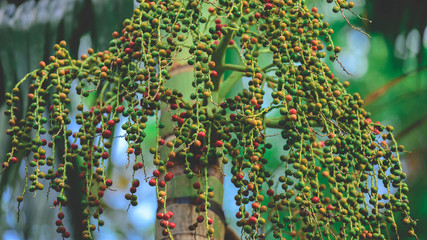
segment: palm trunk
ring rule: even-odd
[[[176,240],[197,240],[208,239],[207,235],[206,222],[198,223],[197,227],[193,230],[189,230],[197,221],[198,214],[195,210],[197,205],[196,204],[195,191],[192,186],[197,179],[188,179],[184,173],[183,175],[184,164],[178,163],[172,170],[175,176],[168,185],[167,197],[167,210],[173,212],[174,216],[171,220],[177,225],[172,231],[173,238]],[[212,225],[215,230],[214,235],[211,239],[220,240],[224,240],[226,227],[224,214],[222,210],[222,201],[223,191],[222,187],[223,179],[222,175],[218,167],[213,165],[209,167],[208,173],[210,186],[214,185],[215,198],[210,202],[211,206],[208,210],[208,215],[213,221]],[[169,236],[163,236],[161,227],[156,224],[156,240],[159,239],[163,240],[170,239]],[[163,206],[159,204],[158,212],[163,212]]]
[[[196,203],[197,193],[193,187],[193,183],[199,180],[196,176],[190,179],[184,174],[185,164],[185,160],[177,155],[174,160],[175,165],[170,171],[174,174],[174,178],[167,184],[167,198],[166,205],[167,211],[172,211],[174,214],[170,221],[174,222],[177,226],[171,231],[172,235],[175,240],[197,240],[208,239],[207,234],[206,222],[198,223],[194,231],[189,229],[196,223],[198,214],[195,210],[197,205]],[[218,163],[211,163],[208,167],[208,184],[214,188],[214,198],[210,200],[211,206],[208,210],[208,215],[213,221],[212,226],[215,230],[214,235],[211,239],[220,240],[225,240],[226,227],[224,213],[222,209],[223,191],[223,176]],[[183,94],[185,100],[190,101],[189,97],[194,89],[191,85],[193,78],[193,68],[186,65],[182,65],[173,70],[173,78],[166,83],[170,89],[176,89]],[[165,124],[165,128],[161,130],[160,135],[168,142],[174,139],[173,130],[173,124],[171,121],[171,117],[165,105],[162,110],[160,122]],[[163,228],[156,221],[156,230],[155,239],[170,239],[169,236],[163,236],[162,233]],[[169,149],[165,147],[160,150],[161,159],[167,159]],[[163,204],[159,204],[157,212],[164,212]]]

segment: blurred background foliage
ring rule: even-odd
[[[408,174],[409,195],[412,217],[419,220],[416,231],[421,240],[427,233],[427,204],[426,146],[427,136],[427,57],[427,13],[425,15],[424,0],[355,0],[354,12],[362,17],[359,18],[350,12],[344,12],[346,17],[355,27],[360,27],[370,34],[370,38],[348,25],[341,15],[332,13],[332,6],[325,1],[313,0],[305,0],[309,6],[317,6],[335,32],[333,41],[343,49],[338,58],[350,75],[346,74],[338,63],[329,63],[341,80],[351,81],[349,92],[358,92],[365,99],[366,109],[372,113],[372,120],[394,125],[399,143],[407,146],[403,164]],[[26,74],[37,67],[40,60],[46,60],[53,52],[53,45],[63,39],[68,42],[68,47],[74,57],[78,57],[91,47],[97,50],[107,49],[113,31],[121,29],[121,24],[125,18],[130,16],[136,3],[132,0],[2,0],[0,4],[0,111],[5,111],[4,93],[11,90],[14,84]],[[125,147],[120,146],[124,143],[119,140],[116,144],[112,162],[109,165],[111,175],[118,191],[110,191],[105,197],[105,207],[109,208],[104,215],[105,225],[97,235],[97,239],[153,239],[156,205],[154,190],[145,184],[139,192],[140,204],[126,212],[127,203],[123,196],[128,187],[128,178],[131,171],[125,168],[128,160],[122,158]],[[15,197],[23,190],[25,173],[22,165],[0,176],[0,239],[55,239],[59,238],[54,229],[56,211],[50,208],[54,197],[40,192],[36,198],[27,194],[21,208],[20,223],[16,222],[17,212]],[[268,158],[270,169],[280,169],[280,160],[281,150],[278,146]],[[229,181],[230,176],[226,176],[224,203],[233,202],[235,188]],[[70,206],[66,224],[78,230],[78,216],[74,216],[80,210]],[[234,228],[234,215],[238,208],[232,205],[223,205],[228,224]],[[9,139],[4,135],[0,139],[0,156],[4,156],[8,149]],[[0,132],[4,133],[7,126],[7,118],[3,116],[0,119]],[[280,140],[279,136],[270,138],[271,143]],[[146,145],[153,143],[154,139],[148,139]],[[270,134],[278,133],[278,130],[270,130]],[[239,87],[245,86],[244,78]],[[147,164],[147,172],[153,167]],[[402,233],[407,231],[401,226]],[[370,22],[360,18],[368,18]],[[147,136],[154,135],[147,132]]]

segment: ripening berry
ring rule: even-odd
[[[170,215],[167,213],[163,214],[163,218],[162,216],[163,220],[165,220],[166,221],[170,219]]]
[[[251,105],[257,105],[257,103],[258,103],[256,98],[252,98],[250,102],[251,102]]]
[[[109,130],[105,130],[102,134],[102,137],[105,138],[109,138],[112,134],[113,133]]]
[[[252,37],[250,40],[252,44],[256,44],[258,41],[259,40],[255,37]]]
[[[332,10],[333,10],[334,13],[336,13],[340,11],[340,6],[334,6]]]
[[[174,166],[174,162],[173,161],[169,161],[166,163],[166,167],[169,169],[173,167]]]
[[[244,42],[250,41],[250,36],[247,34],[243,34],[241,38],[241,41]]]
[[[248,222],[251,226],[252,225],[256,223],[257,222],[257,218],[254,217],[254,216],[250,216],[252,217],[249,217]]]
[[[99,198],[102,198],[104,195],[104,191],[100,190],[99,190],[97,194]]]
[[[59,212],[57,216],[59,219],[64,219],[65,216],[63,212]]]
[[[101,155],[102,158],[104,159],[108,159],[109,155],[108,152],[103,152]]]
[[[132,53],[132,49],[130,48],[125,48],[125,53],[127,54],[131,54]]]
[[[112,127],[116,124],[114,120],[110,120],[107,122],[108,126]]]
[[[124,106],[119,106],[116,108],[116,112],[118,113],[122,113],[124,110]]]
[[[297,236],[297,232],[294,230],[290,232],[290,236],[292,237],[296,237]]]
[[[259,208],[259,203],[258,202],[254,202],[253,204],[252,202],[252,208],[255,210]]]
[[[195,140],[193,144],[194,146],[199,148],[199,146],[200,148],[202,144],[200,140]]]
[[[337,46],[334,48],[334,52],[337,53],[341,52],[341,47]]]
[[[142,162],[137,162],[136,165],[138,168],[139,169],[143,168],[144,164],[143,166]]]
[[[319,198],[316,196],[315,196],[311,198],[312,203],[316,203],[314,204],[319,203]]]
[[[72,235],[70,233],[66,231],[66,232],[61,235],[65,238],[68,238]],[[102,221],[101,219],[100,221]]]
[[[329,177],[329,172],[327,171],[323,171],[322,174],[323,177]]]
[[[267,3],[265,6],[265,10],[271,10],[273,7],[274,6],[270,3]]]
[[[217,146],[215,147],[222,147],[223,146],[223,142],[221,140],[217,140],[215,145]]]
[[[200,183],[196,182],[193,184],[193,188],[196,189],[200,189],[201,186]]]
[[[149,180],[149,185],[151,186],[155,186],[156,184],[156,180],[157,179],[153,178]]]
[[[137,179],[136,179],[132,182],[132,186],[135,187],[139,187],[140,183],[141,182]]]
[[[172,172],[168,172],[165,176],[165,178],[164,176],[165,181],[169,181],[173,178],[174,174]]]
[[[253,142],[253,145],[255,149],[259,147],[259,143],[257,142]]]
[[[60,41],[59,45],[61,46],[59,47],[65,48],[66,46],[66,41],[62,40],[63,41]]]
[[[170,222],[169,222],[168,226],[170,229],[174,229],[176,225],[174,224],[176,223]]]
[[[199,132],[197,137],[200,139],[203,139],[205,136],[205,132],[201,131],[202,132]]]

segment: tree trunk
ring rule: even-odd
[[[183,175],[184,166],[182,162],[178,162],[171,171],[174,173],[174,178],[168,183],[167,200],[167,211],[172,211],[174,214],[172,220],[176,225],[175,229],[172,230],[172,235],[175,240],[196,240],[208,239],[207,235],[206,222],[199,223],[195,230],[192,231],[188,228],[197,223],[198,214],[195,210],[196,206],[196,192],[193,188],[193,183],[199,180],[195,177],[190,180],[184,173]],[[208,217],[212,218],[215,231],[212,239],[217,240],[224,240],[226,227],[225,222],[225,217],[222,208],[222,204],[223,190],[222,186],[223,180],[222,174],[217,165],[211,165],[208,170],[208,181],[210,186],[214,186],[214,190],[215,196],[213,200],[210,200],[211,206],[208,210]],[[159,239],[164,240],[169,239],[169,236],[163,236],[161,227],[156,224],[156,240]],[[159,204],[158,212],[163,212],[163,205]]]
[[[171,231],[172,235],[175,240],[197,240],[208,239],[207,234],[206,222],[198,223],[195,230],[190,230],[189,227],[197,223],[197,218],[199,214],[195,211],[196,207],[197,192],[193,187],[193,183],[199,180],[195,175],[191,180],[184,174],[185,164],[184,158],[179,158],[178,153],[174,160],[175,165],[170,171],[174,174],[174,178],[167,183],[167,198],[166,205],[167,211],[172,211],[174,214],[170,221],[175,223],[176,227]],[[208,167],[208,184],[214,188],[214,198],[209,200],[211,207],[207,209],[208,215],[213,221],[212,226],[215,230],[212,240],[224,240],[226,229],[225,217],[222,209],[223,191],[223,176],[218,163],[211,163]],[[183,96],[186,101],[190,101],[189,95],[195,90],[191,85],[193,78],[193,67],[186,65],[180,65],[176,64],[172,73],[173,78],[167,82],[167,86],[172,89],[177,89]],[[173,125],[170,114],[166,106],[164,106],[161,113],[160,123],[165,124],[165,128],[160,130],[160,134],[166,142],[175,140],[175,136],[173,133]],[[171,238],[162,235],[162,228],[157,220],[155,238],[157,240],[165,240]],[[164,147],[160,149],[160,158],[166,161],[168,154],[169,148]],[[157,212],[164,212],[163,204],[159,204]],[[174,151],[179,152],[179,148]]]

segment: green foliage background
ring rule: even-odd
[[[425,55],[427,51],[427,16],[423,8],[424,0],[385,0],[355,1],[356,6],[355,11],[363,17],[369,18],[373,22],[364,21],[347,12],[346,16],[354,26],[362,28],[372,36],[369,38],[349,26],[340,14],[333,14],[331,8],[325,1],[307,0],[310,5],[318,7],[336,32],[334,42],[343,49],[338,58],[352,76],[347,75],[338,63],[330,64],[341,80],[350,80],[350,92],[359,92],[364,99],[369,98],[366,109],[373,113],[373,120],[393,125],[399,142],[405,145],[407,152],[404,156],[404,166],[408,175],[407,181],[411,189],[409,195],[412,217],[419,220],[416,231],[421,240],[427,234],[427,229],[422,227],[427,225],[427,177],[426,173],[427,148],[425,144],[427,137],[427,61]],[[54,0],[24,1],[0,2],[0,111],[5,111],[4,93],[11,90],[14,84],[28,72],[37,67],[40,60],[46,60],[53,52],[52,46],[63,39],[67,41],[71,53],[76,57],[89,47],[99,50],[106,49],[113,31],[120,30],[122,21],[131,15],[134,4],[133,0]],[[20,223],[16,223],[16,203],[15,198],[20,192],[23,185],[23,174],[17,167],[0,178],[0,237],[4,239],[15,234],[21,239],[54,239],[58,237],[53,229],[55,211],[49,209],[42,193],[35,199],[25,199]],[[109,236],[114,236],[122,239],[130,235],[125,232],[130,232],[140,236],[134,238],[152,239],[152,225],[142,229],[130,219],[126,220],[125,209],[113,209],[111,214],[106,215],[113,219],[120,217],[122,225],[107,224],[102,230]],[[4,135],[0,139],[0,156],[4,156],[7,151],[9,139]],[[234,211],[232,206],[224,206],[228,222],[232,223]],[[0,116],[0,132],[4,132],[7,127],[7,117]],[[127,171],[114,171],[117,180],[125,178]],[[280,161],[269,163],[272,169],[279,168]],[[68,219],[69,224],[79,224],[72,219]],[[123,198],[119,193],[112,197]],[[234,187],[225,185],[226,190]],[[401,232],[406,230],[401,226]]]

